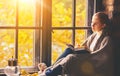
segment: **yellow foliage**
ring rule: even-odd
[[[21,70],[20,71],[20,76],[38,76],[38,73],[29,74],[28,72],[23,69]]]
[[[19,29],[18,32],[18,61],[21,67],[22,66],[29,66],[33,65],[33,57],[34,49],[33,51],[34,43],[34,31],[32,30],[23,30]],[[72,27],[72,1],[70,0],[52,0],[52,27]],[[0,60],[2,63],[1,64],[0,62],[0,67],[4,67],[7,63],[7,62],[2,60],[8,60],[8,58],[11,58],[15,53],[15,45],[12,49],[7,47],[12,44],[16,45],[15,44],[15,30],[10,30],[6,29],[5,31],[3,30],[0,31],[0,44],[4,42],[6,44],[2,46],[0,46]],[[15,0],[1,0],[0,5],[0,26],[16,26],[16,5]],[[55,44],[56,45],[58,46],[57,48],[59,49],[52,50],[52,61],[54,62],[59,55],[60,54],[58,50],[60,50],[62,53],[66,46],[65,44],[68,43],[72,43],[72,31],[70,30],[61,30],[59,31],[54,31],[53,35],[52,33],[52,38],[53,48]],[[19,3],[20,6],[18,12],[19,12],[18,16],[19,16],[18,22],[18,26],[28,26],[26,27],[35,26],[35,18],[36,14],[35,9],[36,6],[33,1],[33,3],[29,4],[30,3],[25,4]],[[84,0],[76,0],[78,1],[76,7],[76,25],[79,26],[85,26],[85,22],[86,12],[85,5],[83,1],[86,1]],[[76,38],[76,42],[80,42],[81,43],[84,39],[85,32],[80,31],[80,32],[75,33],[77,34]],[[6,62],[6,63],[4,63],[2,62]],[[32,0],[34,1],[36,0]],[[7,51],[7,55],[6,53]]]
[[[21,75],[25,75],[30,74],[28,72],[23,69],[21,69],[20,72]]]

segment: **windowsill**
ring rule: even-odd
[[[36,67],[31,67],[33,66],[29,67],[20,67],[20,70],[23,69],[29,73],[31,74],[34,73],[38,72],[38,68]],[[6,76],[4,72],[4,68],[0,69],[0,76]]]

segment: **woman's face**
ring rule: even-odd
[[[92,24],[91,22],[92,31],[94,32],[98,32],[102,30],[106,25],[100,22],[100,21],[97,15],[94,15],[92,18]]]

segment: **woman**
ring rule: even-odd
[[[101,51],[110,50],[112,49],[109,35],[109,21],[108,17],[105,13],[101,12],[97,12],[99,13],[95,13],[92,18],[91,29],[92,27],[93,34],[89,36],[81,46],[83,46],[86,48],[83,50],[79,50],[79,52],[77,50],[77,52],[73,49],[69,48],[67,48],[61,56],[57,59],[56,63],[51,66],[45,70],[44,71],[43,73],[47,76],[56,76],[62,73],[62,69],[66,67],[62,67],[71,59],[72,61],[72,57],[76,56],[76,53],[81,53],[79,55],[80,57],[82,53],[93,54],[97,53]],[[68,62],[68,64],[67,67],[69,64]],[[80,46],[79,47],[80,49]]]

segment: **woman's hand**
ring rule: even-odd
[[[80,48],[81,47],[80,44],[78,44],[74,47],[76,48]]]
[[[42,73],[47,67],[45,63],[44,63],[39,63],[38,66],[39,69]]]
[[[75,46],[76,49],[87,49],[87,47],[86,46],[82,46],[78,44],[78,45]]]

